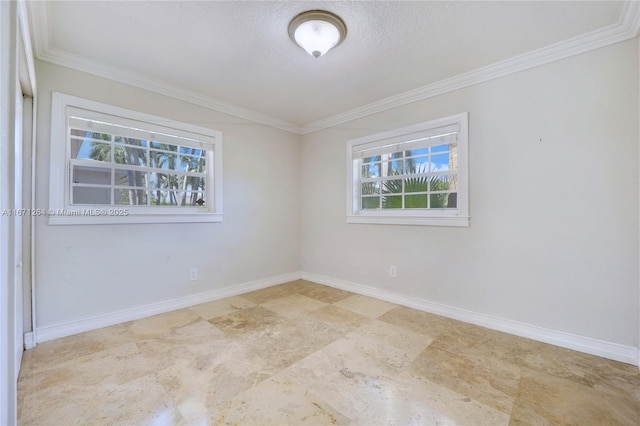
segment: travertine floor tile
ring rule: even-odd
[[[262,372],[269,375],[277,373],[283,369],[342,337],[344,333],[342,329],[310,317],[298,317],[293,319],[279,322],[268,329],[256,332],[246,336],[243,340],[250,356],[260,361],[263,366]]]
[[[511,415],[513,424],[536,424],[606,425],[635,425],[640,424],[640,401],[628,395],[624,397],[610,395],[571,380],[559,378],[540,372],[523,368],[517,396]]]
[[[361,425],[455,425],[494,426],[507,425],[509,421],[509,415],[482,404],[462,394],[457,393],[427,380],[420,380],[404,373],[382,392],[373,396],[370,402],[358,415],[354,420],[354,424]]]
[[[345,339],[341,339],[314,353],[291,366],[276,377],[285,376],[293,378],[297,382],[303,384],[305,388],[317,395],[348,418],[354,419],[369,403],[374,398],[379,398],[393,386],[392,376],[384,374],[380,367],[384,365],[386,360],[380,360],[354,350]]]
[[[398,374],[406,367],[415,360],[420,353],[433,341],[429,338],[408,330],[377,320],[372,320],[345,336],[340,343],[342,348],[348,348],[350,352],[357,351],[379,361],[380,370],[390,375]]]
[[[284,318],[277,314],[260,306],[253,307],[241,310],[234,313],[214,318],[209,321],[209,322],[229,335],[239,335],[246,334],[267,329],[281,321]]]
[[[451,331],[455,326],[456,321],[403,306],[398,306],[382,315],[377,319],[405,328],[406,328],[433,338],[437,337],[443,333]]]
[[[261,306],[288,318],[299,316],[299,315],[319,309],[327,305],[326,303],[298,294],[294,294],[271,300],[260,305]]]
[[[354,295],[354,293],[313,283],[309,283],[306,285],[300,287],[299,294],[327,303],[335,303],[348,297]]]
[[[18,416],[20,425],[162,424],[166,425],[241,424],[350,424],[367,426],[381,424],[440,424],[485,425],[521,424],[640,425],[640,375],[636,367],[548,345],[300,280],[295,282],[44,343],[24,354],[18,385]]]
[[[267,380],[232,399],[217,412],[211,415],[211,424],[248,425],[341,425],[349,424],[349,420],[317,396],[307,390],[304,386],[285,376],[280,376]]]
[[[314,311],[308,313],[310,318],[316,318],[322,321],[333,325],[339,328],[345,332],[349,332],[370,321],[370,318],[345,309],[340,308],[333,305],[329,305]]]
[[[352,295],[335,303],[332,305],[372,318],[376,318],[396,307],[397,305],[369,297],[360,295]]]
[[[489,357],[478,359],[468,357],[461,353],[450,352],[442,348],[437,340],[424,350],[407,370],[408,374],[433,382],[450,389],[458,393],[466,395],[479,402],[508,414],[511,413],[520,378],[520,368],[507,362]]]
[[[37,344],[37,350],[31,350],[24,352],[23,359],[23,366],[21,371],[28,373],[32,370],[38,370],[45,367],[77,358],[83,356],[100,352],[110,348],[112,346],[135,341],[136,339],[128,330],[124,324],[112,326]]]
[[[180,418],[179,413],[134,343],[128,343],[93,354],[81,357],[43,369],[31,376],[20,376],[20,392],[27,392],[20,408],[20,424],[50,425],[83,424],[153,423],[158,421],[177,422]]]
[[[298,280],[289,283],[278,285],[255,291],[243,294],[241,297],[254,303],[259,304],[267,302],[271,300],[297,293],[304,287],[308,285],[306,281]]]
[[[202,318],[208,320],[221,316],[231,314],[243,309],[255,306],[255,304],[241,297],[231,297],[189,307],[189,309],[194,312]]]

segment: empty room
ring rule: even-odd
[[[640,413],[640,1],[34,1],[0,1],[0,425],[327,425],[639,425]]]

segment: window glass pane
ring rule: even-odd
[[[176,206],[178,205],[177,201],[178,197],[176,195],[175,191],[160,190],[152,192],[155,199],[158,205],[167,206]]]
[[[428,171],[428,166],[429,156],[422,156],[420,157],[416,157],[410,158],[405,160],[405,174],[411,174],[424,173]]]
[[[404,198],[400,195],[396,195],[392,196],[384,196],[382,200],[382,208],[387,209],[401,209],[402,207],[402,198]]]
[[[427,208],[427,194],[422,194],[418,195],[409,195],[405,196],[405,208]]]
[[[72,196],[74,205],[90,204],[107,205],[111,205],[111,192],[110,188],[92,187],[74,186]]]
[[[205,188],[205,179],[202,177],[189,176],[188,178],[187,176],[187,184],[186,189],[189,190],[198,192],[203,192]]]
[[[177,154],[165,151],[155,150],[150,150],[150,166],[156,168],[170,170],[176,170],[178,158]]]
[[[170,188],[184,191],[185,190],[189,189],[187,185],[191,182],[190,181],[187,176],[183,175],[172,175],[171,174],[169,184],[170,182]]]
[[[449,194],[447,193],[443,193],[441,194],[431,194],[430,197],[430,203],[429,207],[433,209],[446,208],[448,208],[448,204]]]
[[[121,144],[117,144],[115,147],[115,153],[114,157],[117,164],[124,164],[140,166],[146,166],[147,162],[146,155],[146,150],[143,148],[135,148],[127,145]]]
[[[111,185],[111,169],[106,169],[98,167],[93,167],[74,165],[72,171],[72,175],[73,183],[85,183],[94,184]]]
[[[169,174],[161,173],[151,173],[148,184],[150,188],[170,188],[170,180],[171,178]]]
[[[457,190],[457,175],[444,175],[442,176],[435,176],[431,178],[430,183],[431,181],[430,190],[433,191],[453,191]]]
[[[366,182],[362,184],[362,186],[361,191],[362,195],[367,195],[378,194],[380,193],[381,183],[379,182]]]
[[[378,156],[373,156],[371,157],[367,157],[362,160],[364,164],[371,163],[376,161],[380,161],[380,157]]]
[[[362,197],[362,209],[379,209],[380,207],[380,197],[375,196],[377,197]]]
[[[381,175],[381,163],[377,162],[379,163],[372,163],[365,165],[363,165],[362,170],[362,177],[365,178],[371,178],[380,177]]]
[[[434,192],[437,191],[448,191],[455,188],[455,184],[454,177],[444,175],[446,176],[433,176],[429,178],[430,187],[430,191]]]
[[[457,193],[455,192],[453,192],[448,194],[447,204],[447,208],[456,208],[457,206]]]
[[[431,167],[430,172],[450,170],[450,156],[448,152],[444,154],[432,155],[431,158]]]
[[[405,192],[427,192],[429,184],[427,177],[415,177],[411,178],[405,179]]]
[[[401,178],[396,180],[392,180],[384,181],[383,184],[383,193],[401,193],[402,191],[402,182]]]
[[[147,186],[147,174],[141,171],[129,170],[115,169],[115,186],[126,186],[141,187],[143,188]]]
[[[164,174],[159,174],[158,187],[158,188],[163,189],[178,189],[179,187],[178,182],[178,178],[176,175]]]
[[[71,136],[70,138],[71,158],[93,159],[99,161],[110,161],[111,157],[110,148],[110,144],[105,144],[100,142],[101,140],[110,141],[111,137],[110,135],[72,128],[70,131]]]
[[[204,157],[194,156],[186,156],[182,155],[184,156],[180,156],[180,170],[182,171],[203,172],[205,169],[206,160]]]
[[[114,189],[114,204],[119,205],[147,205],[147,194],[146,190],[142,189],[126,189]]]
[[[202,192],[187,192],[183,197],[182,201],[185,202],[181,205],[191,206],[195,206],[206,205],[206,200]]]
[[[95,161],[111,162],[111,144],[107,143],[102,143],[89,140],[85,140],[79,145],[72,139],[71,149],[72,149],[72,158],[97,160]]]
[[[403,173],[403,160],[396,160],[394,161],[390,161],[382,164],[383,170],[383,176],[395,176],[399,175]]]

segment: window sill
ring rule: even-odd
[[[50,216],[48,219],[48,225],[92,225],[99,224],[103,225],[112,224],[150,224],[173,223],[218,223],[223,221],[223,214],[165,214],[143,215],[118,216],[100,216],[84,215],[78,216],[74,215],[58,216]]]
[[[469,227],[469,217],[463,217],[459,216],[451,217],[432,217],[410,216],[398,216],[366,215],[350,215],[346,217],[346,223],[367,224],[381,224],[404,225],[433,226],[465,227]]]

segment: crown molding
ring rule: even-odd
[[[484,67],[386,98],[304,125],[301,129],[302,134],[306,134],[332,127],[361,118],[391,109],[468,87],[553,62],[636,37],[640,31],[640,1],[627,1],[618,22],[582,35],[516,56]]]
[[[640,34],[640,1],[626,0],[619,22],[582,35],[560,42],[449,78],[389,97],[301,126],[189,90],[135,73],[129,72],[51,47],[48,20],[48,2],[27,2],[31,23],[35,48],[35,55],[38,59],[81,71],[198,105],[223,113],[297,134],[304,135],[371,115],[523,71],[633,38]]]
[[[230,103],[192,91],[155,79],[136,73],[125,71],[115,67],[52,47],[50,43],[50,39],[47,2],[29,2],[29,8],[34,32],[35,46],[35,52],[37,59],[84,72],[139,88],[198,105],[210,109],[271,127],[280,129],[297,134],[301,134],[301,129],[295,124],[282,120]]]

